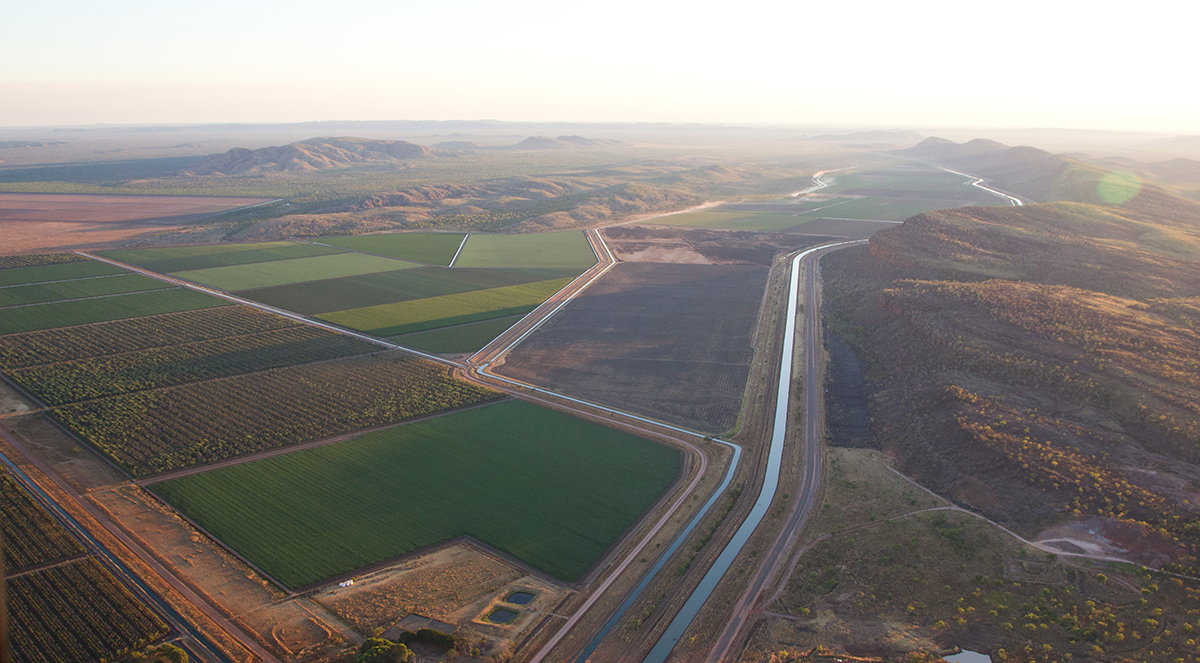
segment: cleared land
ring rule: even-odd
[[[452,378],[445,367],[397,353],[384,353],[260,372],[157,390],[143,391],[61,406],[52,411],[57,420],[131,473],[140,476],[197,465],[300,442],[324,438],[495,399],[499,394]]]
[[[5,237],[5,251],[24,253],[38,251],[109,246],[175,229],[220,212],[268,201],[262,198],[236,198],[108,195],[73,195],[2,193],[0,197],[0,236]]]
[[[280,260],[175,272],[174,276],[230,291],[235,291],[279,285],[312,281],[416,267],[416,264],[392,259],[358,253],[347,252],[338,254]]]
[[[578,231],[505,235],[481,234],[471,234],[463,248],[455,267],[520,268],[573,268],[581,271],[596,263],[596,257],[583,232]]]
[[[808,220],[800,215],[812,206],[794,206],[781,204],[776,211],[751,211],[718,209],[682,213],[654,219],[650,222],[656,225],[685,226],[698,228],[771,232],[780,232],[794,227]]]
[[[105,257],[122,262],[133,264],[148,270],[166,273],[272,261],[344,253],[341,249],[294,242],[270,242],[268,243],[226,244],[112,251],[100,253]]]
[[[318,238],[319,242],[358,251],[383,255],[435,265],[448,266],[462,242],[464,233],[388,233],[352,236]]]
[[[722,433],[736,425],[753,352],[750,343],[769,269],[763,266],[620,263],[510,353],[499,370],[501,374],[699,430]]]
[[[288,586],[302,586],[466,534],[569,582],[580,578],[677,476],[678,451],[517,400],[367,434],[353,441],[224,468],[154,485],[154,491]]]
[[[241,291],[237,295],[259,302],[308,315],[313,315],[472,291],[554,279],[572,278],[579,273],[574,269],[495,269],[422,267],[418,268]]]
[[[45,303],[6,309],[0,319],[0,334],[9,334],[106,321],[228,305],[227,301],[188,289],[176,287],[166,289],[68,301]]]
[[[389,336],[465,323],[510,316],[529,312],[569,283],[571,279],[556,279],[532,283],[481,290],[337,312],[318,316],[323,320],[382,336]]]

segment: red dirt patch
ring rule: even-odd
[[[270,200],[261,198],[178,197],[168,196],[79,195],[0,193],[0,235],[5,238],[4,250],[8,253],[28,253],[76,248],[101,248],[179,228],[213,214]]]

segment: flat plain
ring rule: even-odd
[[[363,435],[355,440],[216,470],[155,484],[152,490],[288,586],[303,586],[466,534],[567,582],[579,579],[676,478],[680,456],[676,450],[521,401],[508,401]]]
[[[347,252],[336,254],[268,261],[174,272],[174,276],[229,291],[235,291],[395,270],[417,267],[415,263],[358,253]]]
[[[270,199],[184,196],[68,195],[20,193],[0,193],[0,236],[5,237],[5,251],[18,253],[75,248],[100,248],[176,229],[220,212],[265,202]]]

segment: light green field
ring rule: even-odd
[[[0,286],[5,286],[37,283],[128,273],[125,269],[94,260],[87,261],[42,265],[4,269],[0,270]]]
[[[333,255],[328,255],[176,272],[175,276],[229,291],[234,291],[404,269],[419,266],[414,263],[358,253],[341,253]]]
[[[820,218],[836,218],[901,221],[928,210],[958,207],[964,205],[963,201],[950,201],[924,200],[918,201],[876,197],[868,197],[851,201],[826,209],[821,209],[805,214],[803,218],[811,219]]]
[[[189,289],[176,287],[168,289],[79,300],[41,304],[5,309],[0,316],[0,335],[70,326],[228,305],[227,301]]]
[[[521,401],[511,400],[363,435],[355,440],[205,472],[153,485],[155,492],[235,550],[290,587],[301,587],[466,534],[567,582],[579,579],[678,476],[679,451]]]
[[[137,274],[128,273],[115,275],[45,283],[39,283],[6,287],[0,288],[0,307],[28,305],[71,299],[171,288],[175,286],[166,282]]]
[[[577,268],[582,271],[595,264],[597,260],[584,233],[580,230],[548,233],[503,235],[471,233],[454,267],[525,268]]]
[[[682,226],[699,228],[772,232],[779,232],[808,221],[812,217],[805,217],[793,212],[781,213],[750,211],[735,211],[704,210],[692,212],[687,212],[654,219],[650,223],[661,225]]]
[[[522,318],[522,314],[512,316],[457,325],[392,337],[387,340],[405,346],[432,353],[472,353],[478,351]]]
[[[367,235],[319,238],[320,242],[352,250],[384,255],[402,259],[448,267],[464,237],[464,233],[387,233]]]
[[[383,336],[391,336],[452,325],[528,313],[569,283],[573,279],[555,279],[544,281],[400,302],[323,314],[316,317],[329,322]]]
[[[152,271],[167,273],[306,257],[343,253],[343,249],[296,242],[268,242],[262,243],[212,245],[150,249],[140,249],[104,252],[104,256],[117,261],[133,264]]]

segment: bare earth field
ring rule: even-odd
[[[250,198],[100,195],[79,195],[0,193],[0,236],[4,237],[6,253],[26,253],[56,251],[71,248],[102,248],[180,228],[204,217],[229,210],[265,202],[271,199]]]
[[[613,252],[620,260],[630,262],[644,262],[724,265],[735,264],[770,266],[775,255],[818,243],[841,236],[837,231],[825,234],[806,232],[804,236],[748,231],[729,231],[667,226],[629,225],[606,228],[603,232]]]
[[[620,263],[509,354],[500,374],[688,427],[718,434],[736,426],[753,352],[750,343],[769,268],[755,265],[707,265],[660,263]]]

